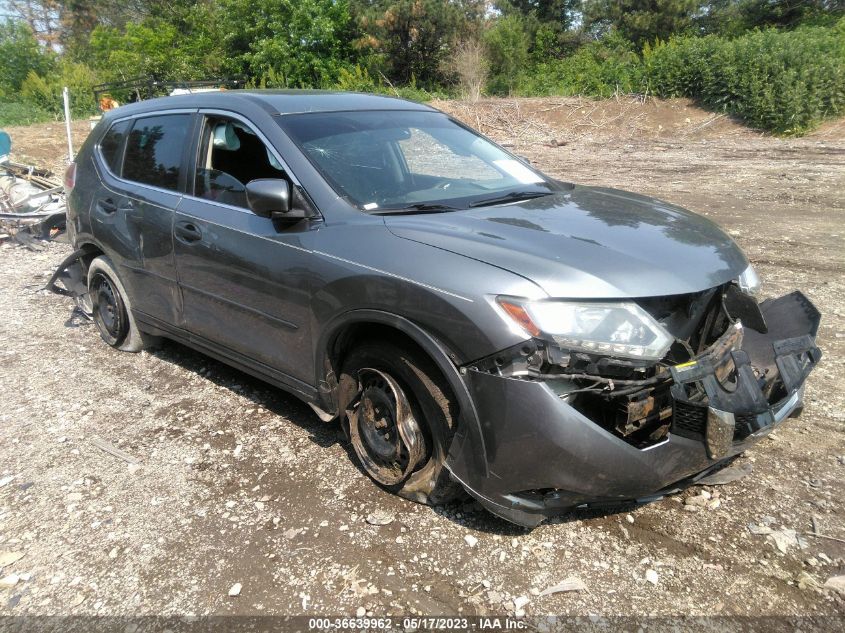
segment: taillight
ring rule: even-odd
[[[74,188],[76,179],[77,164],[72,161],[65,171],[64,180],[64,187],[66,192],[68,193]]]

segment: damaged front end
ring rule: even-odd
[[[531,442],[541,442],[527,468],[524,486],[504,472],[517,468],[518,461],[498,450],[505,443],[488,435],[490,475],[485,481],[463,482],[489,509],[517,523],[532,525],[568,506],[644,499],[720,463],[770,431],[780,421],[801,411],[804,381],[822,356],[815,342],[821,315],[800,291],[759,303],[736,281],[703,292],[675,296],[643,299],[618,305],[590,303],[555,306],[549,320],[546,307],[526,307],[507,298],[499,302],[507,316],[533,335],[531,339],[472,364],[465,375],[478,396],[498,389],[525,408],[525,416],[544,415],[550,420],[517,420],[512,410],[507,420],[496,410],[509,405],[504,395],[498,405],[480,405],[482,415],[489,411],[488,427],[503,426],[496,433],[529,449]],[[462,481],[460,459],[454,458],[454,471]],[[537,465],[545,454],[554,464]],[[566,334],[548,333],[554,327]]]

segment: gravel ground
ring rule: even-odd
[[[371,614],[485,614],[827,616],[845,617],[845,597],[822,584],[845,571],[845,396],[842,387],[845,352],[845,136],[839,123],[803,139],[780,140],[759,135],[681,102],[593,104],[575,99],[439,104],[528,157],[548,173],[580,183],[610,185],[658,196],[705,214],[723,225],[746,251],[763,278],[765,296],[801,288],[824,313],[818,342],[826,355],[808,383],[805,415],[787,423],[737,461],[754,472],[725,486],[700,486],[646,506],[612,514],[574,513],[527,532],[496,519],[469,500],[434,510],[383,493],[352,464],[349,447],[335,425],[320,422],[306,405],[247,376],[176,344],[135,355],[116,352],[101,342],[94,326],[71,318],[72,301],[38,291],[69,247],[54,243],[38,254],[7,244],[0,246],[0,376],[0,614],[173,615]],[[10,130],[19,155],[56,161],[62,150],[61,126]],[[580,590],[540,596],[541,591],[571,577],[584,583]],[[140,460],[133,465],[96,447],[104,440]],[[814,519],[820,533],[840,540],[810,536]],[[814,623],[835,630],[835,618]]]

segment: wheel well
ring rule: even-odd
[[[97,257],[106,254],[99,247],[91,243],[83,243],[79,245],[78,250],[84,251],[80,259],[83,265],[83,269],[86,275],[92,261]]]
[[[410,336],[398,329],[386,324],[370,322],[357,322],[345,326],[331,339],[327,352],[327,357],[335,376],[339,375],[340,370],[347,355],[358,345],[366,341],[387,341],[410,349],[433,361],[423,348]]]
[[[326,408],[335,413],[339,405],[337,389],[341,371],[346,358],[355,348],[367,341],[387,342],[406,349],[422,360],[427,361],[432,371],[436,371],[443,384],[448,386],[453,395],[459,387],[454,382],[457,372],[451,380],[444,364],[454,367],[448,357],[453,355],[444,351],[437,357],[433,355],[437,353],[431,346],[438,346],[437,342],[429,338],[429,348],[409,334],[390,323],[374,321],[359,321],[345,324],[336,332],[332,334],[325,347],[319,383]]]

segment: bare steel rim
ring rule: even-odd
[[[424,463],[426,452],[425,437],[401,388],[391,376],[377,369],[363,368],[358,371],[358,392],[347,410],[351,443],[364,468],[373,479],[387,487],[399,484]]]
[[[102,337],[109,345],[117,346],[127,337],[129,325],[126,315],[126,310],[119,292],[107,275],[98,271],[93,276],[90,285],[90,290],[94,320],[98,327]]]

